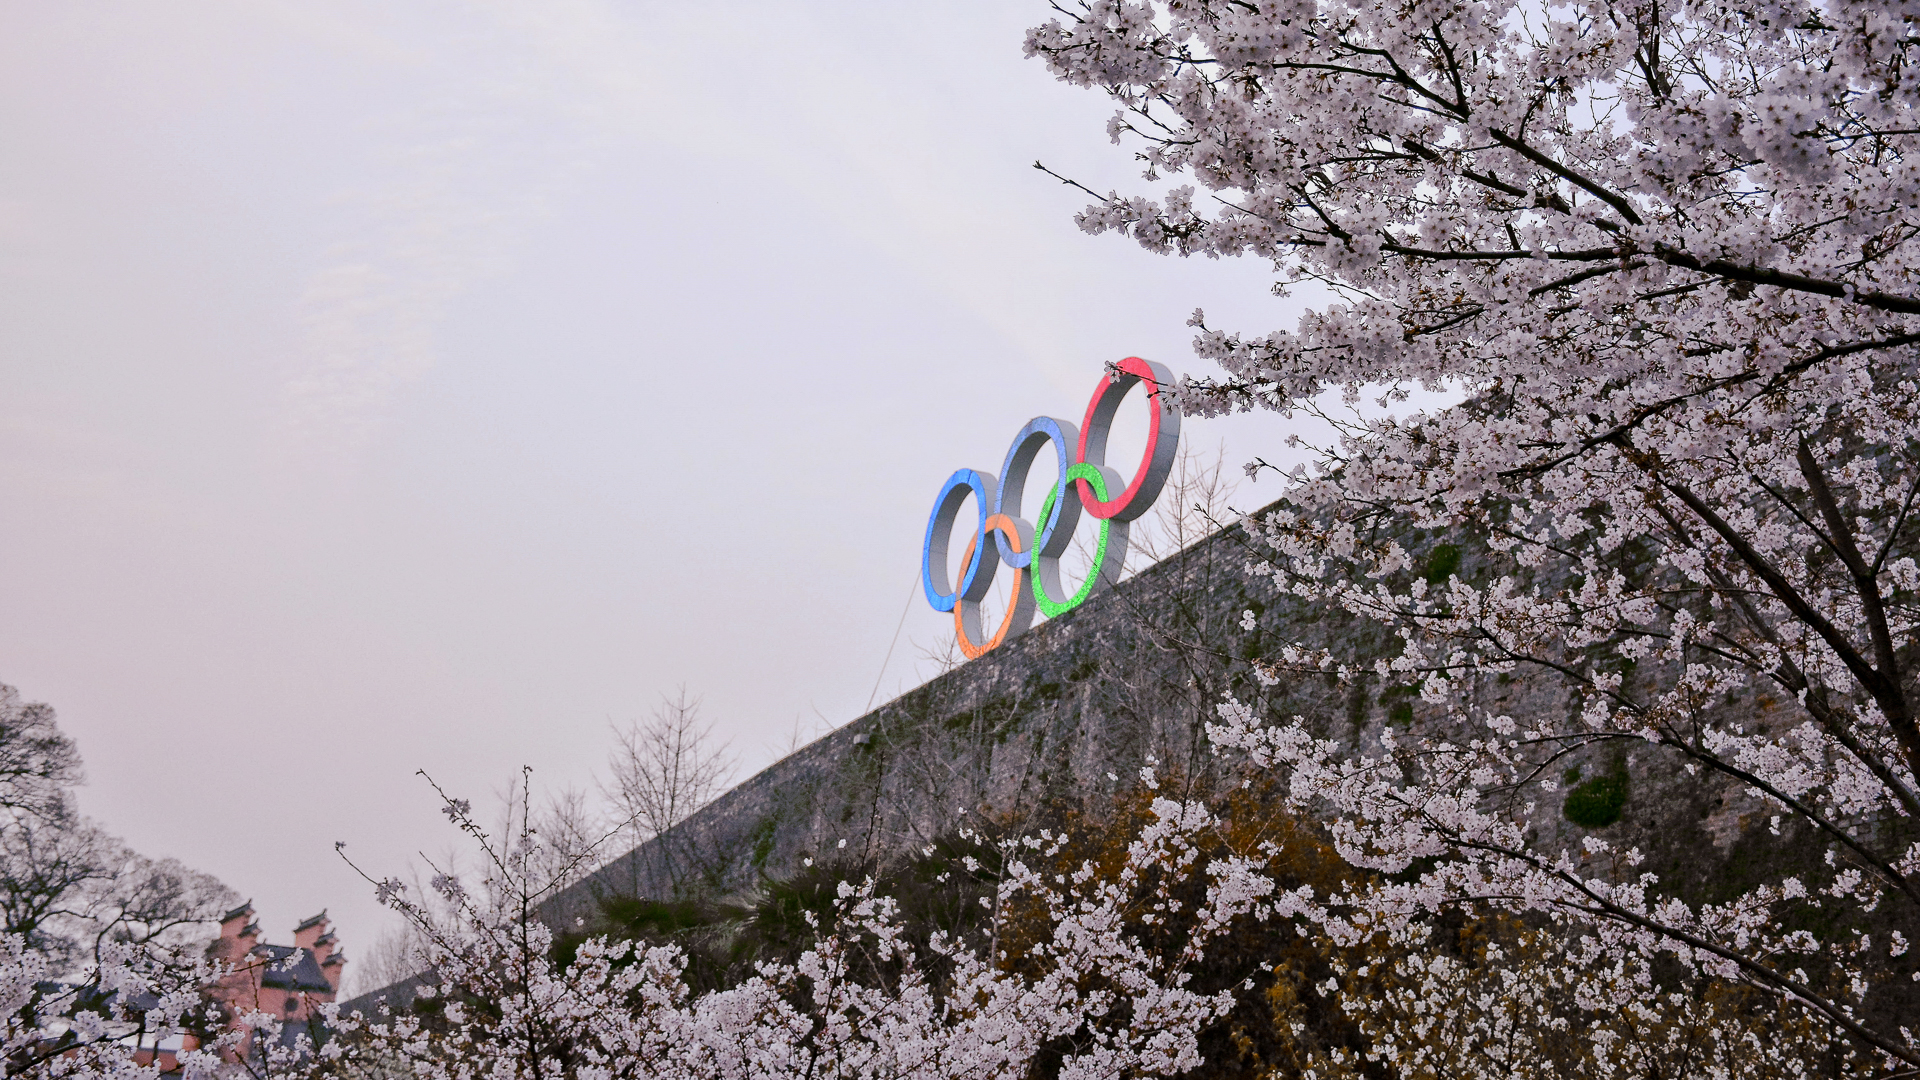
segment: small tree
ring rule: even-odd
[[[0,683],[0,810],[44,819],[67,812],[66,792],[81,779],[81,765],[77,748],[57,727],[55,712],[48,704],[23,702],[17,689]]]
[[[726,745],[716,742],[711,723],[700,716],[701,700],[681,686],[672,698],[663,697],[647,718],[614,728],[616,744],[609,761],[609,774],[601,789],[616,818],[629,833],[636,849],[645,841],[662,836],[728,787],[736,762]],[[678,846],[664,841],[653,852],[667,881],[678,880],[689,852],[670,850]],[[639,862],[634,862],[634,889],[639,889]]]
[[[7,1075],[83,1076],[125,1073],[141,1040],[167,1033],[190,1018],[204,1022],[208,1005],[202,993],[215,974],[200,948],[206,928],[235,900],[231,889],[170,859],[144,857],[79,814],[71,789],[81,778],[79,753],[58,727],[51,706],[23,702],[15,688],[0,684],[0,1002],[0,1056]]]
[[[79,752],[57,726],[54,709],[43,703],[23,703],[16,689],[0,683],[0,933],[20,935],[27,947],[49,956],[56,972],[66,965],[98,961],[102,946],[109,941],[174,946],[186,944],[234,901],[235,894],[221,883],[174,860],[144,857],[79,814],[72,789],[81,779]]]
[[[1224,444],[1205,456],[1189,443],[1182,446],[1150,518],[1131,528],[1126,573],[1133,574],[1182,552],[1238,518],[1230,503],[1238,487],[1233,474],[1226,469]],[[1090,553],[1082,558],[1090,564]]]
[[[1307,282],[1329,299],[1292,329],[1249,338],[1198,325],[1197,351],[1225,372],[1184,385],[1182,406],[1203,413],[1254,407],[1321,412],[1340,432],[1262,528],[1272,556],[1262,569],[1306,606],[1342,608],[1398,636],[1384,657],[1309,639],[1267,658],[1267,678],[1377,675],[1415,688],[1405,732],[1387,730],[1372,750],[1330,738],[1314,718],[1266,726],[1254,706],[1229,705],[1220,737],[1287,771],[1296,801],[1332,813],[1346,857],[1402,879],[1350,898],[1354,920],[1396,920],[1476,900],[1550,916],[1606,947],[1598,955],[1743,982],[1785,999],[1898,1070],[1920,1066],[1920,1045],[1903,1025],[1920,926],[1920,576],[1914,508],[1920,497],[1920,172],[1920,84],[1911,75],[1920,33],[1912,7],[1877,0],[1706,5],[1580,0],[1560,5],[1392,0],[1097,2],[1057,5],[1060,17],[1029,33],[1028,49],[1067,82],[1104,89],[1120,104],[1108,133],[1135,144],[1149,180],[1185,172],[1212,197],[1100,195],[1079,219],[1088,232],[1121,231],[1155,252],[1270,258],[1286,285]],[[1569,834],[1557,819],[1566,766],[1598,755],[1716,778],[1735,797],[1753,797],[1810,866],[1782,866],[1724,897],[1686,896],[1599,833]],[[1325,411],[1323,392],[1399,400],[1415,384],[1465,399],[1433,413],[1365,421]],[[1532,694],[1525,709],[1501,703],[1510,680]]]
[[[367,948],[359,950],[348,976],[351,988],[343,997],[352,998],[398,984],[427,970],[428,964],[426,949],[418,932],[410,922],[402,921],[383,930]]]

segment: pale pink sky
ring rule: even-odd
[[[1198,304],[1225,326],[1259,331],[1294,321],[1258,263],[1177,262],[1073,228],[1081,199],[1030,168],[1037,157],[1100,188],[1131,185],[1138,167],[1104,138],[1106,103],[1020,58],[1021,34],[1045,4],[272,3],[11,4],[0,11],[0,505],[0,679],[55,705],[88,761],[84,808],[146,852],[179,856],[254,898],[273,936],[324,905],[334,911],[350,957],[385,919],[331,848],[337,838],[377,873],[449,843],[417,768],[480,801],[526,763],[546,785],[586,784],[605,755],[607,721],[635,717],[680,682],[697,693],[752,767],[769,762],[794,729],[841,723],[924,676],[914,660],[950,623],[914,602],[892,664],[881,665],[913,583],[929,500],[954,467],[997,469],[1011,433],[1042,412],[1077,420],[1103,362],[1136,353],[1191,371],[1187,316]],[[1187,425],[1193,440],[1277,461],[1285,425],[1268,417]],[[1240,490],[1246,506],[1273,498],[1272,481]]]

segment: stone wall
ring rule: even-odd
[[[1232,526],[1127,580],[1077,609],[862,716],[750,777],[669,832],[608,863],[543,908],[550,926],[592,925],[602,897],[746,894],[762,881],[790,876],[810,858],[878,858],[920,848],[969,824],[1021,827],[1043,824],[1035,815],[1074,811],[1095,816],[1152,761],[1163,777],[1202,779],[1224,765],[1212,755],[1204,730],[1225,694],[1234,693],[1271,720],[1302,716],[1318,734],[1359,750],[1378,750],[1383,733],[1442,720],[1419,701],[1415,685],[1363,674],[1341,686],[1332,676],[1308,675],[1260,688],[1247,658],[1273,655],[1282,641],[1329,645],[1342,657],[1388,656],[1399,650],[1382,627],[1288,597],[1246,569],[1262,557],[1240,528]],[[1639,848],[1667,885],[1695,898],[1724,897],[1818,854],[1806,836],[1774,835],[1759,800],[1721,779],[1688,773],[1672,752],[1625,740],[1557,761],[1567,778],[1624,775],[1630,792],[1624,814],[1602,833],[1619,848]],[[1475,691],[1484,705],[1515,716],[1576,713],[1580,702],[1557,676],[1522,673],[1490,679]],[[1472,580],[1485,573],[1476,554],[1437,536],[1410,529],[1399,539],[1442,582],[1450,571]],[[1542,796],[1530,824],[1537,844],[1581,855],[1584,830],[1559,813],[1558,796]],[[1714,704],[1761,725],[1794,722],[1792,710],[1758,692]],[[410,987],[396,986],[349,1003],[360,1008]],[[1666,675],[1646,664],[1633,681],[1657,682]],[[1246,611],[1256,613],[1254,630],[1240,627]]]
[[[1203,731],[1223,693],[1249,679],[1250,667],[1226,650],[1249,638],[1238,626],[1245,610],[1267,611],[1273,590],[1248,576],[1246,538],[1237,526],[1221,531],[974,661],[965,663],[802,748],[730,790],[676,828],[603,867],[549,906],[549,918],[563,925],[591,912],[595,895],[666,897],[687,890],[734,892],[794,872],[805,858],[841,851],[880,857],[927,844],[969,822],[1017,822],[1039,808],[1095,804],[1136,779],[1149,758],[1174,775],[1197,774],[1212,766]]]
[[[1271,720],[1304,716],[1317,734],[1360,750],[1378,750],[1383,732],[1443,721],[1418,699],[1417,686],[1363,674],[1341,687],[1331,676],[1300,676],[1263,689],[1252,678],[1248,657],[1273,655],[1282,641],[1331,646],[1342,657],[1388,656],[1399,650],[1381,626],[1280,595],[1271,582],[1246,572],[1261,556],[1238,526],[1223,530],[985,656],[956,668],[777,762],[708,805],[678,827],[605,866],[560,896],[546,911],[556,926],[593,916],[598,895],[668,897],[682,892],[735,893],[793,873],[806,858],[840,854],[879,858],[926,845],[966,824],[1032,825],[1034,813],[1073,810],[1095,815],[1152,760],[1163,775],[1201,779],[1220,766],[1204,735],[1222,697],[1233,692]],[[1803,837],[1771,835],[1761,802],[1719,777],[1689,774],[1672,752],[1625,740],[1570,755],[1555,765],[1571,779],[1621,775],[1629,792],[1624,814],[1603,832],[1619,848],[1638,847],[1666,882],[1691,897],[1725,896],[1811,852]],[[1514,716],[1574,714],[1581,704],[1566,682],[1536,671],[1490,679],[1476,691],[1485,706]],[[1412,529],[1400,541],[1444,578],[1451,571],[1471,579],[1485,573],[1475,551]],[[1559,812],[1558,796],[1528,794],[1542,805],[1531,817],[1536,843],[1581,854],[1584,830]],[[1756,692],[1713,705],[1762,725],[1791,721],[1781,703]],[[1635,681],[1657,682],[1669,676],[1647,664]],[[1239,626],[1248,610],[1257,613],[1254,631]]]

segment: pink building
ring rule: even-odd
[[[310,1031],[309,1023],[319,1020],[317,1005],[334,1001],[341,985],[346,959],[330,929],[326,911],[300,922],[293,930],[293,945],[264,944],[250,901],[222,916],[220,936],[209,949],[213,958],[234,967],[215,992],[233,1025],[249,1013],[264,1012],[283,1021],[283,1040],[290,1042],[296,1034]]]

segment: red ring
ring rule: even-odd
[[[1151,363],[1138,357],[1129,357],[1111,366],[1126,376],[1117,382],[1111,369],[1103,376],[1094,393],[1081,426],[1076,461],[1087,462],[1088,441],[1096,429],[1096,417],[1109,393],[1113,394],[1113,401],[1098,429],[1101,436],[1100,455],[1105,457],[1105,439],[1120,402],[1135,381],[1143,381],[1149,385],[1150,415],[1148,441],[1139,466],[1124,491],[1105,502],[1098,500],[1087,480],[1079,479],[1076,483],[1083,509],[1097,519],[1112,519],[1126,511],[1141,491],[1153,469],[1160,438],[1163,406],[1157,398],[1163,386]],[[1137,516],[1138,512],[1126,515],[1125,521]],[[1104,466],[1104,460],[1091,463]]]

